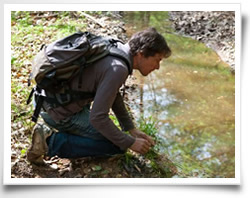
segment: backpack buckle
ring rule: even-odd
[[[64,94],[55,94],[55,96],[59,104],[64,105],[65,105],[71,102],[71,98],[70,94],[66,94],[68,93]]]

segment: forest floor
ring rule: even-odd
[[[11,69],[12,73],[11,82],[11,89],[12,93],[11,98],[11,177],[14,178],[152,178],[171,177],[177,174],[177,168],[168,158],[153,151],[150,156],[143,156],[135,153],[129,150],[126,154],[114,156],[109,158],[92,158],[70,159],[63,159],[56,156],[51,158],[45,157],[46,165],[42,166],[31,164],[27,161],[26,156],[27,150],[30,145],[32,129],[34,125],[30,120],[32,109],[31,105],[27,108],[26,102],[30,89],[27,85],[27,79],[31,69],[31,62],[33,58],[42,44],[51,42],[51,41],[79,30],[86,31],[90,31],[96,34],[116,36],[124,41],[127,41],[126,31],[122,22],[114,19],[111,15],[96,13],[89,13],[92,15],[87,15],[79,12],[12,12],[11,31],[12,35],[11,42],[11,48],[12,52],[11,56]],[[127,91],[133,91],[135,85],[131,82]]]

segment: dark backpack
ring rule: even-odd
[[[82,72],[84,68],[88,66],[92,63],[108,55],[117,57],[123,60],[126,64],[131,75],[132,71],[132,64],[127,54],[121,50],[117,48],[117,43],[122,41],[106,37],[97,36],[88,32],[78,32],[64,38],[56,41],[46,46],[43,45],[40,51],[33,60],[32,69],[29,80],[29,85],[31,81],[36,82],[36,87],[33,88],[27,101],[27,105],[30,103],[33,93],[35,93],[36,105],[35,111],[32,117],[32,121],[36,122],[44,100],[56,106],[62,105],[60,106],[66,105],[73,101],[93,97],[94,93],[87,93],[74,91],[68,89],[68,83],[74,76]],[[80,76],[78,86],[81,87],[82,81],[83,80]]]

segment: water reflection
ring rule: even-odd
[[[173,56],[169,60],[162,62],[160,70],[154,72],[147,77],[142,77],[139,73],[133,72],[137,79],[139,87],[137,93],[133,92],[136,96],[135,103],[131,105],[132,112],[136,119],[153,117],[158,123],[159,135],[164,139],[164,143],[161,149],[161,153],[166,153],[178,168],[179,172],[175,177],[235,177],[235,143],[234,106],[235,102],[234,95],[234,77],[224,71],[216,70],[210,66],[216,61],[218,57],[206,48],[195,41],[187,40],[177,36],[174,37],[170,36],[170,46],[173,52]],[[131,33],[145,26],[153,26],[163,32],[169,32],[170,25],[167,19],[167,12],[128,12],[129,20],[129,26]],[[199,51],[192,52],[193,48]]]
[[[156,76],[151,74],[146,78],[142,77],[138,74],[136,74],[139,84],[139,97],[136,98],[135,101],[140,110],[140,114],[136,114],[138,119],[139,118],[141,117],[148,118],[152,116],[152,112],[154,112],[155,116],[153,116],[159,120],[159,121],[163,120],[163,121],[167,119],[168,114],[167,107],[171,104],[178,103],[178,101],[174,96],[169,93],[167,89],[162,87],[163,85],[164,87],[164,82],[158,79],[157,81],[155,78]]]
[[[139,86],[138,93],[132,108],[134,112],[133,113],[139,121],[140,117],[147,118],[153,117],[158,122],[159,136],[163,138],[164,142],[162,147],[160,148],[161,152],[167,154],[179,169],[179,174],[174,177],[234,177],[234,166],[232,166],[234,162],[234,152],[230,151],[234,149],[234,144],[227,142],[225,138],[226,136],[230,137],[234,132],[234,128],[231,129],[227,127],[230,132],[227,134],[221,134],[219,126],[215,128],[205,125],[204,127],[199,126],[208,117],[199,116],[191,119],[192,115],[182,115],[182,109],[186,108],[187,111],[191,111],[195,114],[199,114],[199,103],[195,104],[197,105],[196,113],[194,111],[191,98],[187,98],[186,101],[179,99],[168,89],[169,85],[169,79],[161,77],[163,73],[169,73],[167,63],[163,63],[161,69],[148,77],[142,77],[139,73],[135,73]],[[178,124],[172,122],[173,118],[178,120],[178,117],[183,120],[183,128]],[[210,121],[216,119],[211,116]],[[235,141],[232,137],[230,141]],[[231,165],[231,168],[226,167]],[[184,87],[186,84],[184,81]]]

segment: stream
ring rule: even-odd
[[[214,178],[235,178],[235,79],[228,66],[212,49],[208,48],[202,43],[192,39],[178,35],[172,29],[171,23],[168,19],[168,12],[125,12],[124,17],[128,35],[130,36],[135,32],[150,26],[154,26],[160,33],[164,35],[168,44],[172,50],[172,57],[162,61],[160,69],[151,73],[148,77],[142,77],[136,70],[134,73],[138,86],[131,99],[134,103],[130,105],[135,119],[138,120],[142,117],[146,119],[152,119],[156,121],[159,133],[158,135],[164,140],[159,152],[166,154],[171,161],[175,164],[178,169],[178,173],[173,177],[191,177]]]

